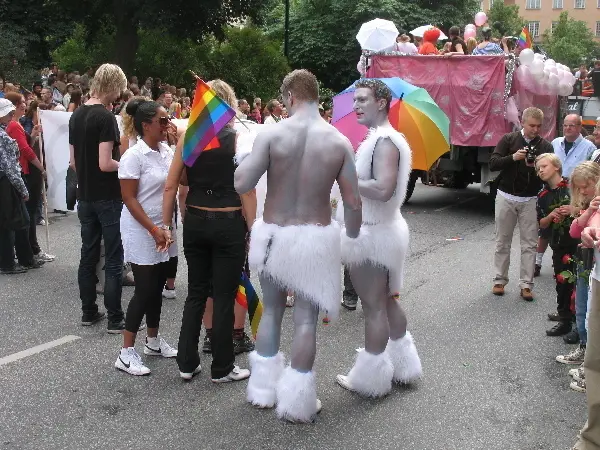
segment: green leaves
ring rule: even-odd
[[[494,36],[498,38],[506,36],[518,36],[521,31],[527,22],[519,15],[519,5],[505,5],[504,2],[499,1],[495,1],[488,13],[488,24],[492,27]]]
[[[570,67],[575,67],[592,57],[600,51],[600,44],[595,40],[594,35],[585,22],[576,20],[570,18],[567,12],[562,12],[559,20],[553,31],[547,29],[543,35],[543,45],[544,49],[550,56],[554,60]]]

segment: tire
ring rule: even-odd
[[[410,199],[414,191],[416,184],[417,181],[421,175],[418,171],[412,171],[410,175],[409,182],[408,182],[406,194],[404,199],[404,203],[407,203]]]
[[[469,184],[469,182],[465,180],[463,172],[452,172],[448,177],[446,183],[445,181],[444,187],[455,189],[465,189]]]

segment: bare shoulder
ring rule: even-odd
[[[349,139],[341,133],[334,127],[324,122],[324,126],[322,127],[320,132],[321,142],[342,154],[346,153],[348,151],[352,152],[353,148],[351,143]]]

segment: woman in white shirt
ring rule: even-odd
[[[162,221],[162,198],[167,175],[173,158],[173,151],[164,142],[170,122],[167,111],[156,102],[136,98],[127,105],[127,113],[133,117],[135,129],[140,137],[135,145],[132,146],[122,155],[118,172],[124,206],[121,217],[121,231],[125,260],[131,264],[135,280],[135,290],[127,310],[123,335],[123,346],[115,363],[116,368],[133,375],[146,375],[150,373],[150,369],[144,365],[134,346],[137,332],[144,316],[146,314],[147,336],[144,348],[144,354],[153,356],[174,357],[178,354],[158,333],[162,301],[162,293],[168,274],[169,259],[177,255],[177,248],[169,239],[170,234]]]

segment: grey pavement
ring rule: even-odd
[[[372,449],[451,450],[455,449],[544,450],[569,449],[585,419],[585,395],[569,390],[568,367],[554,362],[555,356],[572,349],[559,338],[545,337],[546,314],[556,308],[549,251],[545,257],[543,269],[535,289],[536,302],[522,302],[514,280],[518,280],[518,264],[511,266],[511,281],[503,298],[491,295],[492,262],[494,242],[493,202],[474,187],[460,191],[418,185],[411,202],[402,208],[411,230],[411,251],[402,298],[424,367],[424,379],[413,387],[397,387],[383,400],[365,400],[335,385],[335,374],[348,372],[363,338],[363,318],[361,308],[354,312],[343,310],[338,322],[318,325],[317,391],[324,408],[314,425],[291,425],[277,420],[273,410],[257,410],[245,402],[246,381],[215,386],[209,379],[210,358],[202,355],[203,373],[187,384],[180,380],[175,361],[142,356],[153,373],[147,377],[132,377],[113,368],[122,337],[106,334],[106,322],[84,329],[78,324],[81,316],[76,277],[80,242],[77,216],[54,219],[50,226],[51,252],[57,255],[56,261],[24,275],[0,276],[0,358],[73,334],[82,338],[0,367],[0,449]],[[176,300],[164,300],[160,333],[173,345],[177,343],[183,303],[186,295],[187,266],[181,257]],[[282,350],[289,353],[292,327],[290,310],[286,311]],[[123,302],[125,308],[134,289],[124,287]],[[247,354],[236,359],[241,366],[247,367]],[[512,261],[518,263],[517,236]],[[139,353],[144,335],[141,331],[138,344]],[[46,239],[40,226],[40,241]],[[464,240],[446,241],[457,236]]]

